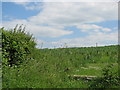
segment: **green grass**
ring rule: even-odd
[[[118,51],[117,46],[108,46],[104,47],[98,47],[72,48],[68,48],[48,49],[38,49],[34,50],[31,56],[33,57],[28,63],[24,63],[18,68],[11,67],[7,67],[3,66],[3,87],[6,88],[88,88],[90,82],[89,82],[82,80],[78,80],[70,79],[69,80],[68,75],[95,75],[99,77],[102,77],[102,69],[107,65],[112,63],[114,67],[113,70],[113,71],[117,71],[118,70],[118,66],[117,62],[118,58],[117,57]],[[65,69],[69,68],[68,69],[68,70]]]

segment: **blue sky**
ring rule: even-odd
[[[22,24],[26,26],[26,31],[27,31],[33,34],[36,39],[37,44],[38,43],[37,47],[41,47],[42,42],[43,43],[43,47],[46,48],[60,47],[64,47],[65,43],[67,43],[68,47],[80,47],[95,46],[95,43],[98,43],[99,46],[115,44],[117,44],[117,29],[118,25],[117,16],[117,3],[113,2],[102,3],[94,2],[87,2],[71,3],[67,2],[63,3],[58,2],[54,3],[42,2],[43,3],[37,2],[3,2],[2,5],[2,17],[3,25],[6,29],[10,28],[14,28],[16,24],[22,25],[20,24]]]
[[[25,9],[25,7],[11,2],[5,2],[4,4],[4,1],[2,5],[3,15],[3,20],[6,21],[7,21],[11,18],[6,18],[6,16],[8,16],[12,18],[13,19],[26,19],[31,16],[33,16],[37,14],[38,14],[39,11],[35,10],[30,11]]]

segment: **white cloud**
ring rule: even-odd
[[[36,37],[49,37],[53,38],[62,36],[71,34],[74,32],[69,30],[70,31],[66,31],[62,29],[56,28],[45,26],[37,25],[33,23],[26,20],[12,20],[14,21],[9,21],[3,22],[3,26],[9,29],[12,28],[14,28],[16,24],[22,25],[21,24],[28,26],[26,27],[26,31],[27,31],[31,33]]]
[[[28,2],[13,2],[19,5],[23,5],[24,6],[28,4]]]
[[[117,6],[118,6],[117,3],[102,3],[88,2],[90,3],[86,2],[82,2],[80,3],[44,3],[43,9],[42,12],[41,12],[37,15],[29,18],[30,21],[35,23],[39,23],[46,24],[46,23],[50,25],[62,25],[60,24],[67,26],[76,25],[82,23],[91,23],[100,22],[108,20],[117,20],[117,14],[118,16],[117,11],[118,13]]]
[[[108,28],[107,28],[103,28],[102,31],[107,31],[108,32],[112,30]]]
[[[30,17],[27,19],[31,22],[32,22],[36,24],[44,24],[55,25],[53,26],[58,25],[56,26],[60,25],[69,26],[74,25],[78,25],[84,23],[91,23],[100,22],[108,20],[117,20],[118,14],[117,14],[118,12],[117,7],[118,9],[118,4],[114,2],[108,2],[110,3],[103,2],[105,3],[101,2],[81,2],[75,3],[59,2],[56,3],[56,2],[51,3],[47,2],[42,5],[40,4],[42,3],[38,3],[34,2],[33,5],[30,5],[26,3],[27,1],[27,0],[23,2],[15,2],[19,4],[23,4],[27,10],[31,10],[40,9],[42,8],[42,11],[35,16]]]
[[[102,26],[97,25],[93,24],[83,24],[75,26],[83,32],[91,33],[96,32],[102,32],[100,31],[108,32],[113,31],[111,29],[102,27]]]
[[[4,2],[24,2],[22,1],[27,2],[118,2],[120,0],[19,0],[21,1],[15,0],[4,0]]]
[[[47,37],[52,37],[53,38],[62,36],[71,34],[74,32],[72,31],[67,31],[60,29],[53,28],[44,26],[32,25],[27,25],[27,28],[29,29],[26,29],[33,33],[36,37],[42,37],[40,36]]]
[[[64,45],[66,42],[67,44],[67,46],[70,47],[86,47],[95,46],[97,42],[98,44],[98,46],[109,45],[117,44],[118,42],[118,33],[116,32],[108,34],[102,33],[98,33],[84,37],[69,39],[63,39],[55,42],[51,42],[54,46],[59,47],[61,45],[65,46]]]
[[[97,25],[91,24],[86,25],[88,24],[83,24],[85,25],[78,25],[77,27],[81,29],[89,29],[87,30],[92,29],[98,29],[103,28]]]
[[[14,3],[18,2],[16,3],[27,2],[32,2],[33,0],[19,0],[20,1],[16,0],[2,0],[2,2],[16,2]],[[35,0],[33,1],[38,1],[40,0]]]
[[[22,5],[26,10],[39,10],[43,8],[42,5],[42,3],[38,2],[40,3],[36,2],[13,2],[18,5]],[[27,1],[28,0],[26,0],[26,1]]]
[[[110,32],[111,30],[111,29],[100,26],[93,24],[89,24],[92,23],[106,21],[113,20],[117,20],[117,3],[104,3],[86,2],[83,2],[79,3],[44,3],[43,7],[42,5],[43,10],[35,16],[30,17],[25,20],[26,19],[20,20],[15,20],[3,22],[3,26],[4,26],[7,28],[14,28],[16,24],[23,24],[27,26],[26,30],[34,34],[37,38],[39,41],[38,42],[39,46],[41,41],[49,45],[54,46],[58,46],[63,45],[67,42],[68,46],[89,46],[93,45],[97,42],[100,44],[98,45],[103,45],[112,43],[112,44],[117,42],[117,32],[114,33],[112,32],[108,34],[108,33],[105,32]],[[54,42],[53,41],[49,42],[47,42],[43,40],[39,40],[38,38],[41,37],[48,37],[52,38],[61,37],[61,36],[73,34],[73,31],[68,30],[64,30],[64,28],[67,26],[74,26],[80,29],[84,32],[88,33],[90,34],[86,37],[81,37],[70,39],[62,39],[58,41]],[[26,10],[27,9],[32,10],[37,9],[35,8],[41,7],[39,3],[37,3],[37,7],[36,6],[30,7],[26,7],[28,6],[24,3],[20,3],[18,4],[25,5]],[[43,26],[44,23],[47,26]],[[104,31],[104,33],[102,32],[100,31]]]

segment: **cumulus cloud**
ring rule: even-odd
[[[111,29],[102,27],[102,26],[97,25],[93,24],[83,24],[75,26],[83,32],[91,33],[96,32],[102,32],[100,31],[108,32],[113,31]]]
[[[3,26],[7,28],[8,29],[14,28],[16,24],[22,25],[20,24],[26,25],[26,31],[28,31],[34,35],[36,37],[49,37],[53,38],[62,36],[71,34],[74,32],[69,30],[68,31],[62,30],[64,29],[55,28],[47,26],[37,25],[33,23],[26,20],[14,20],[12,21],[7,21],[3,22]]]
[[[7,28],[14,28],[16,24],[22,24],[26,25],[26,30],[32,33],[33,33],[33,35],[37,37],[39,46],[41,41],[42,42],[43,42],[50,46],[55,46],[60,47],[58,46],[63,45],[67,42],[68,46],[90,46],[96,44],[94,43],[99,43],[99,45],[103,45],[117,42],[117,32],[110,32],[113,31],[109,28],[106,28],[98,25],[92,24],[91,23],[101,22],[106,21],[113,20],[117,20],[117,9],[118,7],[117,3],[110,2],[105,3],[101,2],[100,3],[96,2],[86,2],[74,3],[63,2],[55,3],[56,2],[51,3],[47,2],[42,5],[42,11],[40,11],[37,15],[29,17],[29,18],[21,20],[16,19],[16,20],[7,21],[3,21],[3,26],[5,26]],[[57,41],[46,42],[46,41],[39,39],[39,37],[48,37],[52,38],[61,37],[65,35],[69,35],[74,34],[74,32],[70,30],[65,30],[64,27],[74,26],[79,29],[83,32],[88,33],[89,35],[85,37],[81,37],[69,39],[68,38],[59,40]],[[41,3],[37,3],[36,6],[34,6],[35,4],[31,6],[26,6],[29,4],[20,2],[19,4],[17,1],[16,5],[17,4],[23,5],[27,10],[35,10],[36,8],[40,8],[41,10]],[[108,32],[110,33],[105,33]]]
[[[100,22],[108,20],[117,20],[117,5],[118,7],[117,3],[105,3],[91,2],[87,3],[89,2],[73,3],[48,3],[46,2],[43,7],[45,8],[37,15],[29,18],[29,20],[35,23],[40,23],[44,24],[46,23],[52,25],[59,25],[61,24],[66,26],[67,25],[71,26],[72,25],[76,25],[80,23],[91,23]]]
[[[15,0],[4,0],[4,2],[24,2],[22,1],[27,2],[34,2],[32,1],[37,2],[118,2],[120,0],[19,0],[21,1]]]
[[[30,4],[30,7],[26,5],[26,4],[27,3],[19,2],[19,4],[22,4],[27,6],[24,7],[29,10],[34,10],[35,8],[38,9],[38,8],[41,9],[42,7],[42,11],[36,15],[28,18],[29,22],[31,22],[35,24],[46,24],[54,26],[58,25],[57,26],[61,25],[68,26],[77,25],[87,23],[92,23],[105,21],[112,20],[117,20],[117,14],[118,16],[117,11],[118,13],[117,9],[117,5],[118,7],[117,3],[110,2],[105,3],[104,1],[104,3],[100,2],[101,3],[95,2],[88,2],[72,3],[61,2],[57,3],[59,2],[55,3],[57,2],[51,3],[47,2],[42,5],[40,4],[42,3],[35,3],[31,6]]]
[[[16,0],[4,0],[1,2],[13,2],[17,3],[21,2],[19,3],[24,2],[33,2],[33,0],[18,0],[20,1]],[[39,1],[43,1],[41,0],[34,0],[35,2]]]
[[[28,2],[14,2],[15,4],[22,5],[24,6],[28,4]]]
[[[33,33],[36,37],[42,37],[40,36],[45,37],[49,37],[54,38],[66,35],[72,34],[74,32],[72,31],[67,31],[60,29],[53,28],[44,26],[32,25],[28,25],[27,27],[27,31],[28,30]]]
[[[54,42],[52,42],[50,43],[57,47],[60,47],[60,45],[63,45],[64,47],[65,43],[66,43],[68,47],[89,47],[97,45],[95,44],[98,43],[98,46],[107,45],[111,45],[119,43],[118,42],[118,36],[117,38],[118,34],[117,32],[112,32],[114,33],[107,34],[103,33],[99,33],[91,35],[84,37],[69,39],[64,39]]]

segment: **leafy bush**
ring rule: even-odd
[[[118,74],[118,72],[115,72],[111,69],[113,68],[113,64],[108,65],[106,68],[103,69],[103,74],[102,72],[103,76],[103,77],[98,78],[94,80],[92,84],[91,83],[90,88],[119,88],[120,84],[120,78]]]
[[[0,30],[2,33],[2,52],[3,62],[2,60],[3,65],[10,65],[8,66],[18,65],[23,62],[26,61],[32,51],[32,49],[34,49],[36,44],[33,37],[28,32],[26,35],[25,30],[25,28],[22,28],[22,25],[18,27],[18,25],[12,30],[6,30],[3,28],[0,29]]]

